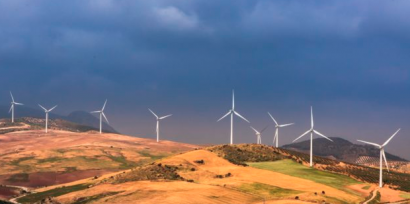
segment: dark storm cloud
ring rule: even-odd
[[[125,133],[148,137],[153,136],[151,116],[147,110],[148,106],[162,114],[175,113],[163,127],[168,129],[168,138],[181,141],[208,143],[221,143],[227,141],[228,130],[227,121],[215,122],[229,108],[231,88],[237,89],[238,111],[249,117],[255,126],[261,127],[270,122],[265,112],[269,110],[283,118],[284,122],[297,122],[296,126],[284,132],[283,142],[289,142],[305,129],[308,123],[308,107],[314,104],[322,129],[331,136],[342,136],[351,140],[362,137],[381,142],[399,126],[404,128],[400,139],[391,143],[397,147],[396,152],[408,158],[406,148],[410,143],[406,137],[410,110],[409,56],[410,50],[410,28],[408,11],[410,6],[409,1],[297,1],[293,0],[221,1],[204,0],[194,1],[171,0],[163,1],[100,0],[46,1],[0,0],[0,96],[0,103],[8,103],[8,91],[13,90],[16,96],[30,105],[50,100],[59,104],[60,113],[68,113],[73,110],[94,110],[96,106],[100,106],[105,98],[109,99],[107,112],[114,127]],[[248,125],[237,120],[235,127],[238,142],[252,142],[254,139]]]

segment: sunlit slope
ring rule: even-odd
[[[91,203],[206,203],[263,203],[264,198],[269,203],[303,203],[323,201],[334,203],[358,203],[363,201],[363,192],[353,190],[347,191],[328,185],[308,179],[269,170],[241,166],[232,163],[207,150],[196,150],[185,153],[168,157],[114,176],[86,180],[82,183],[73,183],[73,187],[66,183],[65,187],[39,189],[42,193],[30,195],[20,200],[22,202],[32,202],[42,198],[41,196],[53,196],[58,202],[67,203],[74,203],[83,200],[87,200]],[[297,195],[300,200],[294,200]],[[323,190],[326,194],[322,195]]]
[[[197,146],[167,141],[157,142],[153,140],[108,133],[100,134],[93,132],[78,133],[65,131],[58,131],[54,130],[46,134],[41,130],[33,130],[31,131],[22,131],[4,134],[0,135],[0,183],[35,187],[68,182],[79,179],[89,177],[98,176],[108,172],[118,171],[122,169],[127,169],[147,163],[166,156],[194,149]]]
[[[243,144],[237,145],[220,145],[207,148],[210,151],[214,152],[218,155],[238,165],[247,165],[246,162],[255,162],[274,161],[286,159],[290,159],[305,166],[309,166],[309,156],[310,155],[294,151],[263,145]],[[379,169],[357,165],[330,159],[316,156],[313,157],[314,168],[320,170],[331,172],[348,176],[361,181],[376,184],[378,184],[379,178]],[[392,171],[383,171],[383,180],[387,187],[398,190],[410,192],[410,174],[408,174]]]

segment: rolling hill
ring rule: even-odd
[[[87,112],[83,111],[75,111],[66,116],[59,115],[51,112],[49,114],[49,119],[60,119],[79,124],[80,125],[89,126],[95,128],[99,128],[99,119]],[[44,111],[40,109],[33,108],[26,106],[19,106],[16,112],[16,118],[27,117],[43,119],[45,116]],[[6,106],[2,105],[4,106],[0,106],[0,118],[9,119],[10,117],[9,110],[10,106]],[[103,122],[103,131],[106,132],[119,133],[109,125]]]
[[[35,188],[52,185],[65,183],[91,177],[98,177],[108,173],[121,171],[145,164],[167,156],[176,154],[197,148],[197,146],[188,144],[179,143],[168,141],[161,141],[158,143],[154,140],[134,137],[112,133],[106,133],[100,134],[96,131],[80,132],[74,132],[63,130],[52,130],[47,134],[42,130],[26,130],[0,134],[0,184]]]
[[[378,170],[376,169],[337,161],[320,157],[314,157],[315,168],[307,168],[308,154],[263,145],[243,144],[241,145],[220,145],[159,158],[153,162],[148,163],[118,172],[112,173],[96,178],[89,178],[65,184],[36,189],[35,193],[16,199],[21,203],[30,203],[44,201],[58,203],[168,203],[172,204],[191,203],[211,204],[216,203],[253,203],[257,204],[270,203],[359,203],[369,200],[373,202],[387,202],[405,200],[410,196],[406,191],[410,191],[409,184],[410,174],[386,173],[388,186],[381,189],[377,189]]]

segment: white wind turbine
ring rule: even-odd
[[[93,111],[90,113],[99,113],[100,123],[100,135],[102,132],[102,118],[103,116],[106,121],[108,125],[109,122],[103,111],[104,111],[107,101],[108,100],[106,100],[101,110],[97,111]]]
[[[48,131],[48,113],[50,112],[57,107],[57,105],[52,108],[48,110],[39,104],[39,105],[45,112],[46,113],[45,130],[46,134]]]
[[[267,126],[259,132],[260,131],[258,131],[254,128],[251,126],[250,126],[255,132],[255,133],[257,137],[257,144],[262,144],[261,139],[261,134],[269,127]]]
[[[23,105],[22,103],[18,103],[14,101],[14,98],[10,90],[11,99],[12,97],[11,107],[9,111],[9,114],[11,111],[12,115],[12,123],[14,123],[14,111],[15,105]]]
[[[232,102],[232,109],[228,111],[228,113],[222,117],[216,122],[218,122],[224,118],[229,115],[231,116],[231,125],[230,140],[230,144],[233,144],[233,117],[234,113],[236,115],[247,122],[250,123],[247,119],[242,116],[237,112],[234,109],[235,105],[234,100],[234,91],[231,93],[233,94],[232,97],[233,95]]]
[[[383,182],[382,179],[382,175],[383,159],[384,159],[386,167],[389,172],[389,168],[385,154],[385,152],[384,148],[390,141],[400,130],[400,128],[382,145],[380,145],[378,144],[365,141],[359,140],[357,141],[372,145],[380,149],[380,172],[379,183],[379,187],[382,187]]]
[[[313,112],[312,106],[311,108],[311,127],[308,131],[304,133],[293,141],[294,142],[309,133],[310,133],[310,167],[314,166],[313,165],[313,133],[314,133],[332,142],[333,142],[332,140],[319,132],[315,130],[314,129]]]
[[[167,115],[165,116],[159,117],[150,109],[148,110],[155,116],[157,121],[156,128],[157,138],[157,142],[159,142],[159,121],[168,117],[172,116],[172,114]]]
[[[278,132],[279,128],[289,126],[295,124],[293,123],[279,125],[277,122],[269,112],[268,113],[269,115],[274,122],[275,124],[275,128],[276,128],[274,137],[273,142],[274,145],[276,140],[276,148],[278,148]]]

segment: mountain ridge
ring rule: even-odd
[[[338,160],[353,163],[355,163],[356,159],[360,157],[360,156],[379,157],[379,149],[372,146],[368,145],[355,144],[345,139],[338,137],[331,137],[333,142],[329,141],[324,138],[317,138],[313,139],[313,154],[319,156],[326,157],[330,158],[333,157]],[[296,143],[289,144],[281,146],[283,148],[301,152],[305,153],[310,151],[310,140],[306,140]],[[386,156],[388,160],[393,161],[408,161],[396,155],[386,152]]]

